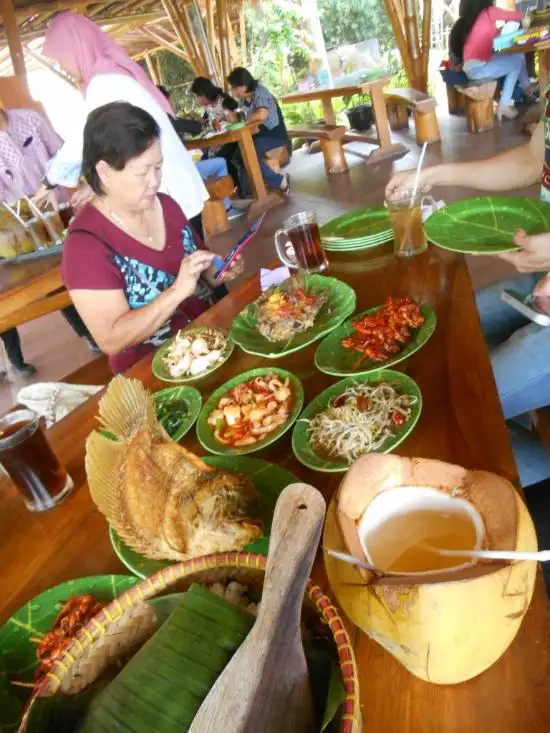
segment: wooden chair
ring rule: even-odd
[[[224,201],[225,198],[233,193],[234,189],[234,182],[230,175],[214,179],[208,179],[205,183],[207,189],[210,195],[210,199],[206,201],[203,209],[202,216],[203,224],[206,235],[210,237],[227,231],[229,227],[229,223]]]
[[[495,124],[494,103],[494,99],[497,88],[497,81],[489,81],[481,84],[473,84],[456,88],[464,96],[468,129],[473,133],[483,132],[493,129]]]
[[[343,145],[345,135],[347,131],[344,126],[330,125],[315,125],[313,124],[308,127],[304,126],[293,126],[287,129],[290,138],[314,138],[319,140],[324,158],[326,172],[330,175],[346,172],[348,168]]]
[[[388,112],[391,130],[395,130],[407,128],[409,124],[408,111],[412,112],[415,122],[416,140],[418,144],[439,142],[441,138],[438,121],[435,110],[436,102],[434,98],[427,94],[414,89],[391,89],[383,92]]]

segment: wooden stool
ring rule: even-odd
[[[461,94],[456,86],[450,85],[446,85],[447,96],[448,104],[448,110],[451,115],[459,114],[465,110],[465,104]]]
[[[348,167],[343,146],[344,138],[348,131],[345,127],[336,125],[323,125],[312,125],[309,127],[293,126],[288,128],[288,134],[290,138],[315,138],[319,140],[324,159],[326,172],[331,175],[342,173],[348,171]]]
[[[229,225],[224,199],[232,194],[234,190],[234,184],[231,176],[225,176],[204,182],[211,198],[205,202],[202,214],[203,226],[208,237],[228,231]]]
[[[427,94],[414,89],[391,89],[384,91],[384,95],[391,127],[392,130],[404,129],[408,128],[408,109],[413,113],[415,122],[416,141],[419,145],[439,142],[441,138],[438,121],[435,110],[436,102],[434,98]]]
[[[468,86],[459,88],[460,93],[465,97],[467,124],[469,132],[476,133],[494,129],[494,98],[497,86],[497,81],[492,81],[479,85]]]
[[[289,158],[288,150],[286,146],[279,146],[281,147],[274,148],[266,152],[264,157],[264,161],[272,171],[278,174],[281,174],[281,168],[288,162]]]

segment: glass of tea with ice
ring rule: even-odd
[[[74,486],[72,479],[61,465],[53,452],[41,427],[39,415],[28,409],[18,409],[0,418],[0,463],[14,483],[19,492],[26,507],[31,511],[43,511],[54,507],[70,493]]]
[[[410,257],[426,251],[427,247],[427,242],[424,230],[422,211],[422,206],[428,203],[434,210],[435,204],[433,199],[419,191],[415,194],[412,190],[399,190],[386,199],[385,205],[388,210],[394,238],[394,254],[399,257]]]
[[[283,229],[278,230],[275,234],[275,242],[276,250],[280,260],[287,266],[293,269],[298,269],[302,274],[323,272],[328,266],[328,262],[321,245],[321,238],[316,215],[312,212],[303,211],[288,218],[283,222]],[[291,247],[287,246],[290,241]]]

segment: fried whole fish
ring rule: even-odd
[[[99,419],[103,428],[118,438],[112,441],[100,432],[92,432],[86,443],[86,471],[92,499],[124,542],[135,551],[151,559],[184,560],[211,553],[239,550],[263,536],[263,523],[259,513],[258,493],[251,483],[244,477],[208,466],[197,456],[171,440],[156,418],[154,401],[140,381],[117,376],[111,382],[99,405]]]

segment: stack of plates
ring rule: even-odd
[[[320,230],[322,248],[327,251],[337,252],[362,250],[375,247],[386,243],[392,240],[393,236],[388,213],[386,209],[380,206],[359,210],[334,219],[323,226]]]

